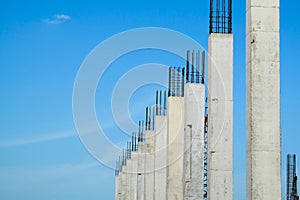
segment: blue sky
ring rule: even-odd
[[[77,72],[84,59],[95,46],[112,35],[129,29],[149,26],[169,28],[183,33],[193,38],[207,49],[209,1],[161,1],[157,0],[149,1],[63,1],[59,0],[49,1],[26,1],[2,0],[0,10],[0,109],[1,113],[0,134],[0,199],[58,199],[113,199],[114,183],[114,171],[100,164],[86,151],[75,131],[72,113],[72,91]],[[300,110],[299,103],[300,94],[299,83],[300,68],[298,60],[300,55],[300,23],[297,15],[300,3],[281,1],[281,86],[283,181],[285,183],[285,175],[286,153],[295,153],[300,155],[298,122]],[[234,141],[234,199],[241,200],[245,199],[245,57],[245,1],[233,1],[233,31],[235,36],[234,81]],[[155,51],[135,52],[121,58],[111,66],[106,75],[106,81],[101,91],[96,93],[96,109],[99,120],[106,125],[105,130],[111,139],[119,145],[124,144],[126,137],[115,124],[111,123],[112,115],[106,108],[110,103],[110,95],[115,83],[124,73],[137,65],[152,62],[162,63],[168,65],[184,65],[183,61],[166,53]],[[154,102],[154,91],[156,87],[150,85],[135,92],[130,101],[129,109],[134,120],[143,119],[144,107]],[[283,184],[283,194],[285,194],[285,185]]]

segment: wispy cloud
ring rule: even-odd
[[[35,144],[39,143],[48,142],[65,139],[73,137],[79,137],[77,132],[74,128],[69,130],[56,132],[50,133],[30,134],[30,135],[26,137],[22,137],[6,139],[0,138],[0,148],[14,147],[19,146]],[[96,128],[89,128],[85,130],[83,131],[85,132],[81,132],[80,136],[87,134],[93,134],[99,130]],[[111,124],[105,124],[103,127],[107,128],[111,128]]]
[[[28,145],[38,143],[45,142],[62,139],[72,137],[77,135],[75,130],[71,131],[69,131],[59,132],[51,134],[44,134],[27,137],[19,138],[8,140],[1,140],[0,143],[0,148],[7,147],[11,147],[24,145]]]
[[[44,183],[48,181],[55,180],[62,180],[60,179],[73,176],[77,176],[88,170],[94,169],[94,173],[102,173],[98,171],[102,164],[96,161],[92,161],[87,163],[81,163],[73,164],[61,163],[44,166],[40,165],[23,166],[0,166],[0,172],[1,178],[3,178],[0,182],[7,179],[7,182],[11,182],[11,180],[18,182],[23,182],[23,184],[34,183]]]
[[[44,23],[51,24],[60,24],[65,22],[71,19],[72,18],[68,15],[64,14],[57,14],[55,15],[51,18],[44,19],[42,20]]]

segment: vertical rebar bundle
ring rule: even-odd
[[[166,114],[166,91],[162,92],[161,89],[159,92],[157,89],[156,94],[156,116],[165,116]]]
[[[228,34],[232,33],[232,0],[210,0],[210,22],[209,33],[221,33]]]
[[[152,108],[150,107],[146,107],[146,117],[145,126],[145,130],[154,130],[154,118],[156,109],[154,107]]]
[[[298,194],[297,193],[297,183],[296,166],[296,155],[294,154],[288,154],[287,157],[287,200],[298,200],[299,198]]]
[[[184,96],[184,73],[185,69],[180,67],[170,67],[169,70],[169,89],[168,96]]]
[[[187,49],[186,62],[186,73],[185,75],[187,84],[188,83],[194,83],[198,84],[199,83],[204,84],[205,74],[205,51],[202,52],[202,56],[201,57],[201,52],[198,50],[196,53],[193,49],[192,53],[189,53],[192,51],[188,50]],[[190,58],[190,54],[193,54],[191,55],[192,59],[192,63],[190,63],[189,58]],[[200,68],[200,62],[201,64],[201,71]]]

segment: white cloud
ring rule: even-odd
[[[102,164],[96,161],[90,161],[92,162],[73,164],[61,163],[45,166],[34,165],[28,166],[0,166],[0,174],[2,179],[0,183],[4,183],[2,181],[6,180],[7,183],[12,181],[21,183],[25,184],[32,183],[30,184],[37,183],[44,183],[53,180],[57,180],[68,177],[77,176],[81,173],[91,169],[99,170]],[[100,172],[95,171],[98,173]]]
[[[77,136],[76,131],[71,130],[73,131],[68,131],[60,132],[49,134],[45,134],[37,135],[29,137],[23,138],[18,138],[10,140],[1,140],[0,143],[0,148],[3,147],[11,147],[16,146],[33,144],[38,143],[45,142],[67,138]]]
[[[42,20],[44,23],[51,24],[60,24],[65,22],[71,19],[72,18],[68,15],[64,14],[57,14],[55,15],[51,18],[44,19]]]
[[[63,14],[58,14],[54,16],[56,19],[60,19],[67,20],[71,19],[70,16]]]
[[[4,139],[0,137],[0,148],[14,147],[19,146],[35,144],[44,142],[48,142],[60,140],[69,138],[74,137],[79,137],[77,131],[74,129],[70,130],[63,131],[50,133],[30,134],[29,136],[16,138]],[[98,129],[94,129],[90,128],[81,133],[81,137],[84,134],[91,134],[95,133]],[[109,125],[105,125],[103,126],[109,128]]]

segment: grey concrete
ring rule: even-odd
[[[138,177],[137,182],[138,180],[137,187],[137,196],[138,200],[145,200],[145,149],[145,143],[143,142],[139,142],[138,145]]]
[[[169,166],[167,172],[167,200],[179,200],[183,199],[184,185],[184,178],[183,174],[184,174],[183,164],[184,142],[184,97],[172,97],[174,96],[168,98],[168,139],[167,137],[168,145],[168,164]]]
[[[123,200],[127,200],[127,171],[126,167],[127,169],[126,165],[123,165],[122,167],[121,180],[122,184],[121,189],[122,187],[121,192],[121,199]]]
[[[145,157],[146,161],[145,170],[145,188],[146,200],[153,200],[154,198],[154,158],[155,154],[154,149],[154,144],[155,132],[152,130],[146,130],[145,153],[146,151]]]
[[[202,199],[203,195],[203,187],[204,165],[204,127],[205,105],[205,88],[204,84],[195,84],[187,83],[185,86],[184,105],[185,109],[184,110],[185,123],[184,130],[185,141],[184,146],[185,151],[184,162],[185,189],[184,196],[184,200],[195,200]]]
[[[208,103],[209,103],[208,110],[209,114],[208,145],[208,199],[213,200],[233,200],[233,36],[230,34],[214,34],[214,33],[209,36],[208,85],[209,90]]]
[[[155,172],[154,179],[155,177],[154,194],[154,199],[157,200],[162,200],[166,199],[167,179],[167,117],[165,116],[156,116],[155,133]]]
[[[281,143],[280,110],[280,43],[279,6],[279,0],[266,0],[262,1],[256,0],[247,0],[247,34],[246,38],[247,54],[246,80],[247,102],[247,200],[278,200],[282,199],[281,186]]]
[[[120,171],[119,174],[120,175],[115,176],[115,200],[121,200],[122,188],[122,178],[121,180],[122,176]]]
[[[137,199],[138,191],[137,193],[138,183],[138,153],[136,152],[132,152],[131,155],[131,174],[130,172],[131,178],[131,185],[130,189],[131,195],[131,200],[137,200],[138,198]]]

